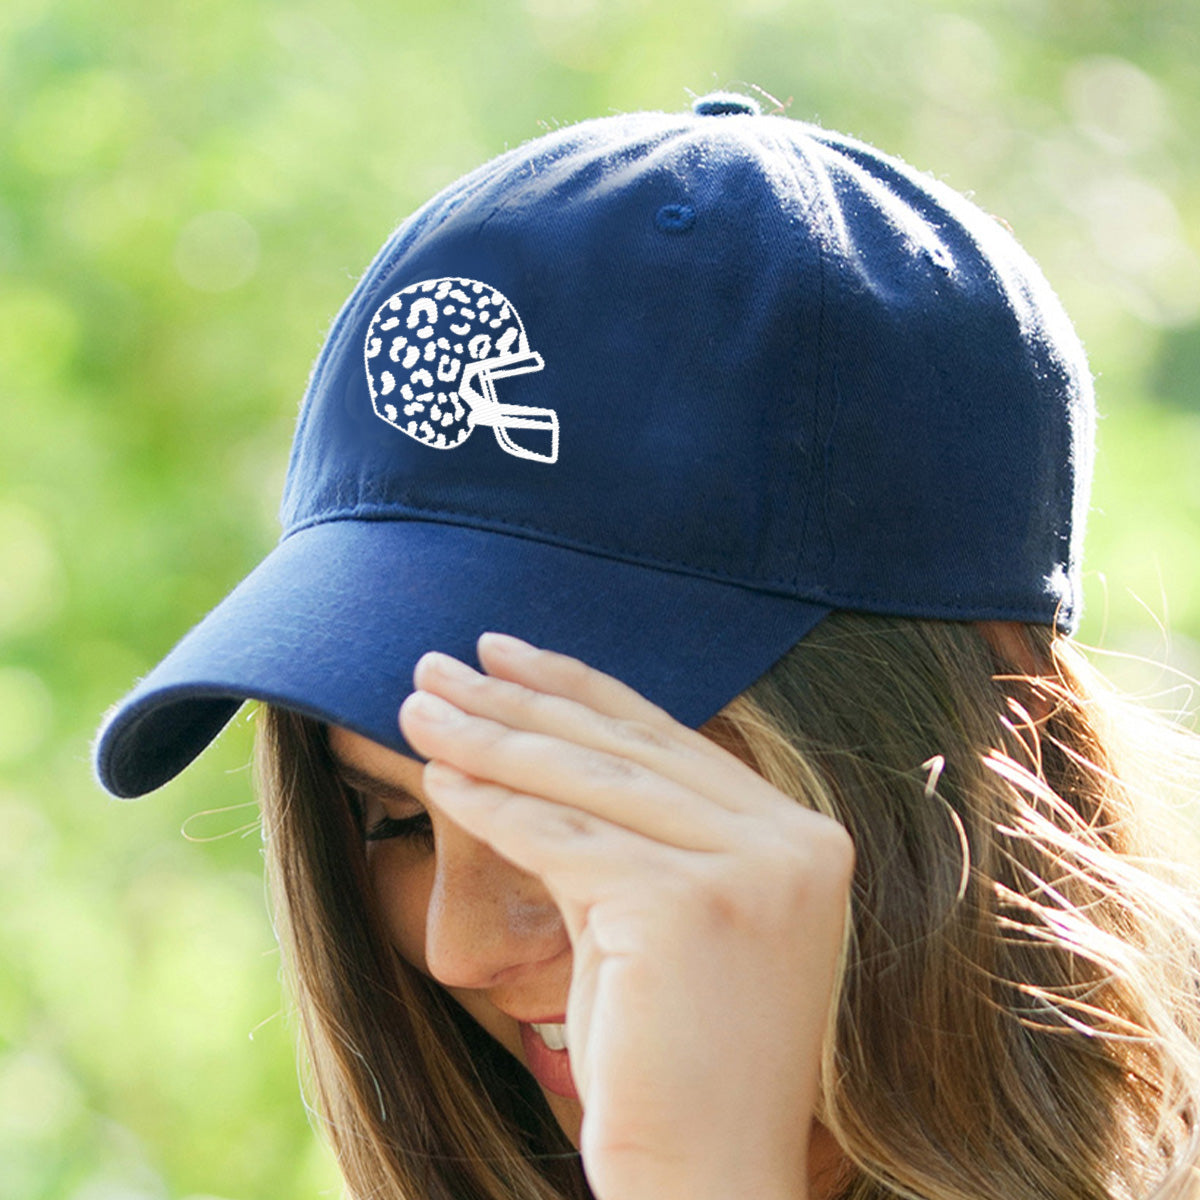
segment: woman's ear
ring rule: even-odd
[[[1048,686],[1040,681],[1052,682],[1057,674],[1053,664],[1030,636],[1029,626],[1020,622],[1000,621],[980,621],[973,624],[994,655],[1000,677],[1008,677],[1015,681],[1029,680],[1025,696],[1021,697],[1021,702],[1035,722],[1044,720],[1054,708],[1054,702]]]

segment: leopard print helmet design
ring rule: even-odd
[[[543,369],[542,356],[531,350],[521,319],[507,297],[487,284],[464,278],[446,277],[417,282],[391,295],[376,311],[365,338],[365,365],[374,412],[388,424],[433,449],[453,449],[464,443],[476,425],[490,425],[501,448],[517,457],[552,463],[558,459],[558,419],[553,409],[501,404],[496,395],[495,380]],[[550,432],[550,450],[546,454],[519,445],[508,436],[512,429],[532,429]]]

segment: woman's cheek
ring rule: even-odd
[[[380,913],[391,944],[407,961],[426,973],[424,947],[427,912],[433,877],[432,863],[417,862],[399,839],[368,843],[366,850],[368,870]]]

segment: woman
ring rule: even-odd
[[[1196,742],[1106,691],[1072,646],[1092,442],[1092,389],[1082,349],[1043,276],[1003,229],[957,194],[860,142],[760,113],[747,98],[716,94],[685,115],[633,114],[580,123],[513,150],[449,187],[395,231],[343,308],[312,373],[293,448],[278,548],[113,711],[96,746],[99,778],[121,796],[149,791],[188,765],[248,696],[261,699],[261,798],[278,922],[311,1066],[311,1087],[351,1195],[413,1197],[936,1197],[1173,1197],[1193,1194],[1200,1157],[1200,891],[1165,823],[1197,776]]]

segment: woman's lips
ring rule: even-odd
[[[572,1099],[579,1098],[570,1070],[569,1050],[554,1051],[549,1048],[530,1024],[522,1022],[520,1026],[521,1041],[528,1067],[540,1084],[548,1091]]]

